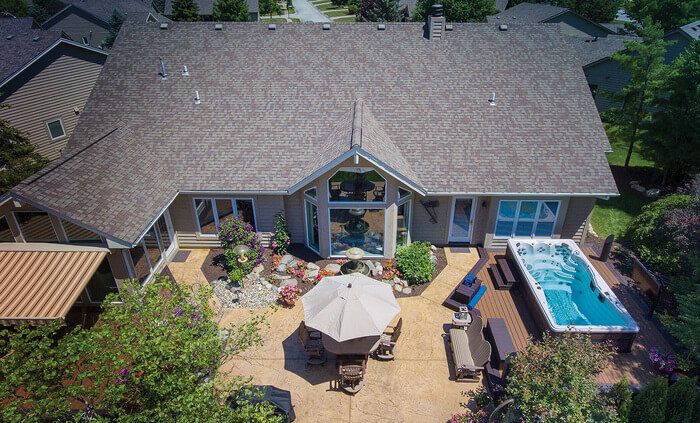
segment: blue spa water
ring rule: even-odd
[[[541,286],[549,309],[556,323],[565,326],[584,326],[588,325],[599,326],[629,326],[625,317],[617,307],[595,287],[587,265],[581,257],[574,255],[569,247],[565,244],[556,245],[551,247],[546,245],[535,245],[521,244],[517,251],[519,256],[524,260],[526,268],[532,276]]]

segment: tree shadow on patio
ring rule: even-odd
[[[324,365],[307,365],[308,356],[295,330],[286,338],[282,342],[284,354],[284,369],[302,378],[312,385],[316,385],[334,381],[338,378],[335,368],[335,358],[332,354],[328,353],[328,359]]]

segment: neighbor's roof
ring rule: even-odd
[[[114,10],[117,10],[126,15],[127,19],[145,22],[150,14],[159,21],[170,21],[155,11],[150,5],[150,0],[147,4],[144,0],[60,0],[65,4],[79,8],[105,22],[109,22]],[[61,15],[66,9],[64,8],[46,20],[42,25],[46,25],[52,21],[56,17]]]
[[[493,23],[515,23],[528,24],[541,23],[556,16],[560,15],[569,11],[569,9],[544,3],[520,3],[495,15],[487,17],[487,21]]]
[[[509,0],[495,0],[494,5],[494,6],[498,12],[500,12],[504,11],[507,7]]]
[[[61,38],[61,31],[43,31],[39,29],[32,29],[33,18],[0,18],[0,84],[30,61],[43,52],[54,43]]]
[[[681,27],[680,26],[680,30],[690,37],[695,40],[699,40],[700,38],[700,20],[697,20],[697,21],[687,24]]]
[[[63,319],[76,301],[109,251],[105,248],[87,247],[57,244],[31,243],[0,243],[0,325],[11,325],[23,323],[38,324],[57,319]]]
[[[570,42],[581,61],[581,66],[585,67],[604,59],[608,58],[617,52],[625,50],[624,42],[631,41],[640,40],[640,38],[635,36],[619,35],[609,35],[605,37],[589,38],[585,38],[574,36],[566,36],[566,39]]]
[[[199,15],[204,16],[211,16],[213,13],[213,6],[216,2],[216,0],[195,0],[199,7]],[[259,12],[259,0],[247,0],[249,12]],[[168,16],[172,16],[172,0],[165,0],[164,14]]]
[[[223,31],[215,31],[213,23],[173,23],[164,31],[156,24],[126,24],[104,67],[61,160],[12,189],[14,196],[104,235],[134,243],[179,191],[252,191],[284,193],[356,145],[429,193],[518,193],[602,195],[618,193],[603,151],[610,147],[578,59],[555,25],[510,25],[506,32],[490,24],[456,24],[441,40],[426,40],[422,23],[390,23],[380,32],[376,23],[334,24],[327,31],[319,24],[279,24],[271,31],[265,23],[224,23]],[[164,58],[168,78],[161,79],[158,57]],[[195,90],[201,95],[201,105],[194,105]],[[496,106],[486,101],[496,92]],[[361,119],[356,116],[358,103],[363,107]],[[182,76],[183,65],[188,67],[189,76]]]

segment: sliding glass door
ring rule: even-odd
[[[130,255],[133,266],[133,277],[143,284],[159,266],[165,257],[169,256],[177,246],[173,241],[173,232],[168,220],[164,213],[146,233],[140,242],[134,247],[130,249]]]

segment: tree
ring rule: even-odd
[[[633,400],[629,417],[629,423],[663,423],[667,405],[668,382],[665,378],[659,377],[651,381]]]
[[[108,23],[109,27],[109,34],[102,43],[103,47],[107,48],[111,48],[117,36],[122,25],[126,19],[126,15],[115,9],[114,9]]]
[[[199,6],[195,0],[172,0],[172,19],[175,21],[189,21],[189,22],[202,20],[199,14]]]
[[[263,15],[269,15],[271,19],[273,15],[278,15],[282,13],[282,9],[277,0],[260,0],[259,5],[260,13]]]
[[[669,387],[668,394],[668,399],[666,411],[666,423],[691,423],[694,406],[696,398],[695,389],[693,380],[687,377],[683,377]]]
[[[217,0],[213,7],[213,16],[215,20],[220,21],[244,22],[249,20],[249,14],[248,5],[246,0]]]
[[[514,5],[525,2],[532,3],[547,3],[556,6],[567,8],[595,22],[609,22],[614,20],[620,7],[622,0],[516,0],[511,1]]]
[[[598,411],[601,401],[595,376],[602,371],[604,362],[610,358],[610,352],[602,345],[593,343],[589,337],[567,333],[556,337],[546,334],[541,342],[529,342],[524,352],[516,356],[511,363],[511,369],[508,379],[507,393],[515,400],[514,404],[523,415],[526,421],[534,421],[538,420],[556,422],[589,422],[593,414]]]
[[[639,22],[649,19],[654,23],[660,25],[665,31],[669,31],[692,22],[696,20],[700,19],[700,0],[625,0],[624,7],[628,15]]]
[[[6,192],[16,184],[40,170],[50,162],[47,159],[35,152],[35,148],[21,132],[21,131],[11,126],[9,122],[0,118],[0,195]],[[0,108],[7,108],[11,106],[0,103]]]
[[[485,22],[487,16],[497,13],[493,0],[446,0],[439,3],[443,6],[444,15],[447,21],[454,22]],[[436,3],[435,0],[418,0],[413,13],[413,20],[419,22],[425,21],[430,14],[432,5]]]
[[[193,294],[164,276],[159,276],[143,288],[133,280],[118,294],[109,294],[99,321],[90,329],[76,328],[61,337],[59,324],[36,327],[21,326],[16,330],[3,330],[0,334],[0,396],[4,399],[0,411],[0,421],[29,421],[62,420],[71,410],[71,404],[81,404],[86,415],[98,414],[108,420],[149,421],[230,421],[237,422],[260,421],[281,421],[272,415],[272,406],[266,402],[261,405],[246,404],[235,411],[225,404],[226,400],[245,387],[246,380],[239,376],[227,380],[218,371],[223,360],[261,342],[259,327],[266,321],[264,316],[255,317],[223,336],[212,319],[213,312],[209,305],[211,290],[208,286]]]
[[[29,11],[27,1],[25,0],[0,0],[0,12],[6,12],[11,14],[16,17],[22,17],[27,16]]]
[[[165,5],[165,0],[153,0],[151,4],[154,10],[155,10],[159,13],[164,13]]]
[[[399,12],[399,4],[398,0],[362,0],[357,13],[357,20],[361,22],[397,22],[401,20],[401,15]]]
[[[672,277],[669,284],[677,303],[677,316],[665,315],[660,317],[684,352],[685,359],[697,368],[700,368],[700,254],[696,253],[691,259],[693,270],[689,275]]]
[[[658,96],[654,102],[654,110],[649,128],[646,144],[650,153],[655,161],[664,171],[663,184],[672,176],[681,179],[690,174],[700,172],[700,154],[693,154],[700,150],[700,41],[694,41],[669,67],[663,89],[664,95]]]
[[[661,90],[665,71],[664,56],[668,43],[661,38],[663,34],[661,29],[647,21],[642,26],[637,28],[641,41],[625,41],[625,51],[614,53],[611,57],[618,62],[622,68],[629,73],[629,81],[619,94],[615,93],[610,95],[615,99],[622,102],[621,108],[613,109],[607,113],[611,120],[618,124],[625,133],[629,146],[625,162],[625,169],[627,169],[640,128],[650,120],[650,108],[657,95]]]

